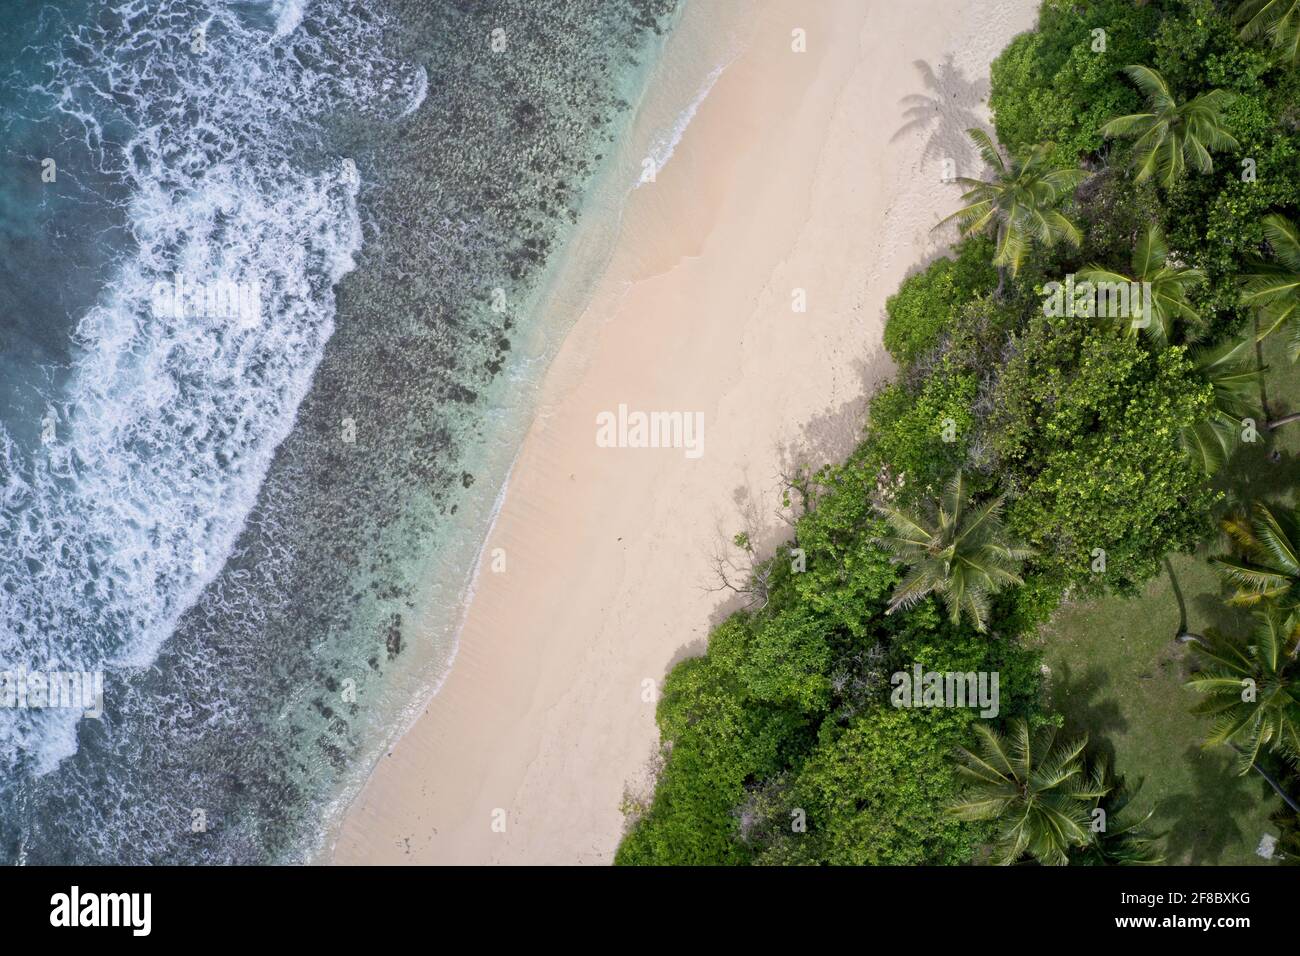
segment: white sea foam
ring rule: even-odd
[[[118,7],[115,27],[79,26],[66,39],[46,91],[51,106],[82,121],[89,156],[131,187],[125,216],[135,245],[119,261],[114,278],[76,327],[72,370],[61,393],[46,397],[57,413],[52,443],[23,449],[0,427],[0,654],[0,661],[40,668],[109,670],[116,668],[147,666],[202,590],[219,573],[254,503],[276,448],[288,434],[334,326],[334,285],[352,268],[362,237],[356,205],[357,183],[337,164],[302,165],[294,138],[337,109],[395,114],[420,90],[418,75],[382,55],[375,21],[354,22],[332,3],[277,2],[274,34],[255,28],[220,0],[168,0],[160,4]],[[258,283],[263,303],[260,322],[240,323],[160,313],[151,307],[154,286],[179,274],[208,281]],[[54,712],[0,712],[0,767],[12,768],[25,751],[37,773],[50,769],[76,748],[75,716]],[[207,53],[186,56],[194,22],[207,22]],[[102,131],[133,129],[124,147],[111,148]],[[305,16],[320,17],[312,32],[298,30]]]
[[[424,102],[428,91],[428,80],[427,73],[424,67],[420,66],[416,74],[415,89],[410,102],[400,115],[402,119],[415,113]]]
[[[306,0],[272,0],[271,6],[276,17],[275,38],[282,38],[295,31],[302,21],[306,7]]]
[[[672,127],[656,140],[649,149],[647,157],[651,162],[656,173],[664,169],[673,155],[698,111],[708,97],[718,80],[729,65],[729,62],[718,65],[708,75],[696,95],[688,105],[678,116]],[[639,188],[647,181],[644,177],[639,177],[635,188]]]

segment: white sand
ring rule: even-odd
[[[929,230],[956,206],[961,188],[941,182],[944,156],[956,160],[958,175],[981,174],[961,130],[983,119],[989,62],[1015,34],[1032,26],[1037,0],[756,0],[719,21],[720,0],[695,0],[668,45],[716,43],[716,59],[697,55],[699,76],[663,78],[664,89],[703,89],[711,68],[744,46],[699,107],[666,168],[630,197],[608,269],[551,367],[484,559],[451,674],[415,725],[380,763],[338,832],[332,859],[341,863],[608,863],[621,837],[624,790],[644,792],[658,734],[645,682],[658,686],[678,658],[701,652],[712,621],[736,602],[706,589],[714,582],[711,559],[719,538],[753,526],[766,550],[787,535],[775,517],[777,477],[784,457],[803,454],[818,463],[841,457],[858,437],[868,391],[892,370],[881,343],[884,302],[908,272],[943,250],[952,233]],[[634,410],[704,412],[704,455],[693,461],[679,449],[597,448],[595,416],[622,403]],[[637,124],[665,113],[652,87]],[[807,30],[807,53],[791,52],[791,30]],[[505,549],[506,573],[489,568],[494,548]],[[796,288],[806,290],[807,312],[791,309]]]

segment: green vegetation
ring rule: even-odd
[[[1291,668],[1300,637],[1300,622],[1272,606],[1260,616],[1260,623],[1246,640],[1239,640],[1215,632],[1193,642],[1193,649],[1203,660],[1203,668],[1187,685],[1206,697],[1193,711],[1215,718],[1206,745],[1230,745],[1239,752],[1238,773],[1246,775],[1269,747],[1277,751],[1280,757],[1294,760],[1300,753],[1300,675]]]
[[[1267,335],[1280,328],[1287,329],[1288,354],[1293,363],[1300,355],[1300,234],[1293,223],[1279,215],[1269,215],[1263,221],[1264,234],[1276,257],[1276,263],[1254,258],[1250,265],[1252,272],[1244,276],[1243,305],[1258,308],[1266,328],[1263,334]]]
[[[1232,515],[1224,519],[1222,525],[1237,554],[1214,559],[1215,566],[1228,580],[1237,585],[1237,591],[1229,603],[1245,606],[1269,604],[1294,612],[1300,605],[1300,539],[1294,515],[1277,514],[1266,504],[1254,501],[1248,519],[1243,515]]]
[[[1102,127],[1102,134],[1107,137],[1134,138],[1133,157],[1138,182],[1156,176],[1165,188],[1172,188],[1190,167],[1201,174],[1213,172],[1211,152],[1237,149],[1240,145],[1227,130],[1224,112],[1235,98],[1233,94],[1219,89],[1211,90],[1183,103],[1177,101],[1164,78],[1159,72],[1143,65],[1129,65],[1125,71],[1145,97],[1148,111],[1115,118]]]
[[[1154,813],[1154,808],[1140,818],[1127,810],[1141,788],[1140,784],[1130,788],[1124,780],[1116,781],[1109,776],[1109,767],[1102,761],[1094,772],[1098,791],[1104,791],[1095,804],[1106,814],[1107,825],[1102,831],[1092,833],[1091,839],[1072,851],[1069,862],[1078,865],[1111,866],[1153,865],[1164,864],[1166,860],[1159,846],[1163,836],[1150,834],[1146,827]]]
[[[1022,334],[1016,355],[1007,363],[998,382],[991,442],[1016,493],[1008,512],[1011,530],[1041,553],[1037,562],[1062,585],[1093,593],[1108,587],[1131,591],[1155,573],[1162,557],[1171,550],[1189,550],[1205,533],[1215,495],[1178,441],[1180,436],[1212,413],[1212,388],[1197,375],[1183,347],[1155,349],[1078,318],[1036,316]]]
[[[1008,267],[1015,276],[1034,242],[1049,248],[1062,241],[1077,246],[1081,238],[1078,228],[1055,207],[1087,176],[1078,168],[1053,168],[1049,163],[1050,147],[1042,143],[1030,150],[1024,159],[1005,159],[987,133],[973,128],[969,133],[993,174],[988,182],[962,177],[956,180],[969,189],[961,198],[968,204],[943,221],[959,220],[964,235],[976,235],[990,231],[996,238],[993,263],[1000,268]]]
[[[1243,421],[1258,419],[1258,399],[1262,378],[1260,370],[1253,367],[1254,352],[1252,339],[1248,336],[1235,340],[1229,340],[1215,347],[1198,349],[1192,356],[1194,371],[1211,389],[1211,401],[1205,416],[1198,419],[1181,436],[1183,448],[1208,477],[1219,470],[1239,443]]]
[[[753,572],[762,600],[717,625],[705,655],[674,667],[657,710],[665,758],[653,796],[630,811],[618,863],[887,864],[1035,863],[1089,865],[1253,862],[1260,835],[1276,830],[1279,850],[1300,861],[1297,761],[1300,536],[1290,515],[1300,470],[1300,370],[1285,359],[1300,352],[1300,241],[1292,224],[1300,215],[1300,73],[1290,52],[1300,18],[1293,3],[1216,4],[1210,0],[1044,0],[1038,29],[1015,39],[993,66],[991,100],[998,140],[973,130],[991,178],[966,180],[955,252],[908,279],[889,302],[885,341],[900,374],[872,398],[864,440],[846,462],[787,475],[792,539]],[[953,697],[967,675],[998,676],[996,714]],[[1210,563],[1222,526],[1235,553]],[[1114,291],[1136,284],[1149,313]]]
[[[1145,334],[1162,344],[1169,344],[1174,333],[1174,322],[1179,319],[1195,322],[1200,318],[1188,300],[1188,294],[1205,280],[1205,273],[1199,269],[1169,263],[1169,248],[1161,227],[1151,222],[1139,235],[1131,260],[1130,274],[1120,273],[1094,264],[1080,272],[1079,279],[1095,283],[1106,282],[1127,284],[1146,282],[1150,288],[1150,318],[1137,320],[1118,318],[1101,320],[1116,326],[1123,335]]]
[[[997,280],[996,270],[990,264],[992,244],[987,240],[978,238],[959,243],[956,258],[941,258],[925,271],[909,277],[886,304],[888,319],[883,336],[885,346],[897,363],[909,364],[929,351],[937,344],[941,334],[956,321],[957,313],[978,295],[993,289]]]
[[[964,616],[978,631],[986,631],[991,596],[1009,586],[1024,584],[1014,569],[1033,552],[1006,541],[999,515],[1005,498],[999,497],[973,509],[969,505],[969,483],[960,471],[947,486],[941,499],[934,505],[916,513],[884,504],[875,505],[890,527],[891,532],[876,539],[876,543],[908,564],[911,570],[895,588],[886,614],[913,606],[929,594],[936,593],[947,610],[951,624],[958,625]]]
[[[1293,66],[1300,64],[1300,0],[1246,0],[1240,4],[1236,14],[1236,21],[1242,24],[1242,36],[1248,39],[1264,39],[1272,45],[1281,59]]]
[[[1175,633],[1220,628],[1230,632],[1249,627],[1249,615],[1225,606],[1223,585],[1201,554],[1171,556],[1167,570],[1147,584],[1137,598],[1117,595],[1063,606],[1039,635],[1044,661],[1052,669],[1048,687],[1051,707],[1061,713],[1068,733],[1088,733],[1094,746],[1135,783],[1142,782],[1131,811],[1151,812],[1150,831],[1162,834],[1159,849],[1171,864],[1247,865],[1264,863],[1254,852],[1263,833],[1275,831],[1268,818],[1278,805],[1262,782],[1234,774],[1235,754],[1229,748],[1202,748],[1209,722],[1191,713],[1198,696],[1185,686],[1193,664],[1186,646],[1171,639]]]
[[[963,820],[996,820],[999,824],[993,845],[1000,863],[1013,864],[1027,854],[1044,865],[1066,865],[1072,849],[1084,847],[1090,842],[1089,809],[1108,792],[1103,781],[1089,778],[1084,762],[1085,737],[1069,742],[1060,741],[1055,727],[1032,731],[1024,720],[1015,721],[1008,738],[985,726],[977,726],[978,753],[961,748],[962,763],[957,770],[970,785],[950,807],[954,815]]]

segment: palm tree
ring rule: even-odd
[[[1154,806],[1140,819],[1129,820],[1124,812],[1141,788],[1141,781],[1130,789],[1122,778],[1117,782],[1111,777],[1108,764],[1102,761],[1093,768],[1094,790],[1105,791],[1097,800],[1094,808],[1104,811],[1104,828],[1099,831],[1090,829],[1091,840],[1071,855],[1071,863],[1075,865],[1107,866],[1160,865],[1166,861],[1157,844],[1164,834],[1149,834],[1143,829],[1155,812]]]
[[[1243,418],[1259,416],[1256,407],[1260,375],[1255,365],[1254,338],[1238,338],[1215,347],[1196,350],[1190,355],[1196,372],[1212,389],[1212,400],[1204,418],[1183,430],[1180,439],[1184,449],[1207,476],[1213,474],[1225,463],[1237,441]],[[1132,256],[1130,276],[1092,264],[1078,275],[1082,281],[1117,284],[1147,283],[1151,320],[1144,326],[1136,323],[1131,315],[1108,319],[1124,335],[1146,334],[1157,346],[1164,347],[1186,338],[1185,330],[1179,328],[1178,321],[1194,321],[1200,318],[1188,300],[1188,291],[1206,280],[1203,270],[1168,264],[1169,249],[1162,229],[1151,223],[1139,237]]]
[[[1295,659],[1300,633],[1300,619],[1272,606],[1259,616],[1260,622],[1246,642],[1237,642],[1211,631],[1206,641],[1191,644],[1194,653],[1205,661],[1205,668],[1185,685],[1207,696],[1192,712],[1216,718],[1204,746],[1231,745],[1239,752],[1238,772],[1244,775],[1254,767],[1266,747],[1291,760],[1300,756],[1300,672]]]
[[[1031,732],[1026,721],[1018,719],[1005,737],[981,723],[975,728],[980,737],[978,754],[959,747],[958,775],[968,783],[966,791],[949,804],[948,811],[965,821],[997,820],[999,824],[995,844],[1002,865],[1011,865],[1027,855],[1046,865],[1067,865],[1070,851],[1089,843],[1090,808],[1106,793],[1096,778],[1085,774],[1083,755],[1087,737],[1058,743],[1055,727]]]
[[[1300,804],[1274,776],[1269,773],[1257,762],[1252,762],[1251,766],[1265,781],[1276,794],[1296,813],[1300,813]],[[1243,754],[1243,748],[1237,745],[1233,745],[1239,754]],[[1294,763],[1295,758],[1293,756],[1289,759]]]
[[[1286,614],[1300,607],[1300,534],[1297,527],[1297,515],[1278,515],[1264,503],[1254,502],[1249,517],[1234,514],[1223,520],[1222,527],[1232,543],[1236,555],[1215,557],[1212,562],[1219,573],[1237,586],[1237,593],[1227,602],[1235,606],[1256,606],[1268,601]]]
[[[1014,570],[1020,561],[1032,555],[1033,551],[1007,541],[999,516],[1004,499],[1003,495],[977,508],[970,508],[968,484],[960,472],[949,481],[938,501],[917,515],[879,503],[874,506],[885,519],[894,534],[875,538],[877,544],[895,554],[902,562],[913,566],[909,574],[895,587],[887,613],[912,606],[932,592],[937,593],[947,609],[954,626],[966,614],[978,631],[984,631],[989,609],[989,597],[1007,586],[1023,583]]]
[[[1254,366],[1254,339],[1248,336],[1225,342],[1218,346],[1194,351],[1191,356],[1195,371],[1212,389],[1211,401],[1203,418],[1183,430],[1180,440],[1185,451],[1207,476],[1212,475],[1225,463],[1238,442],[1243,419],[1256,417],[1261,370]]]
[[[1158,224],[1150,224],[1139,237],[1131,257],[1131,274],[1126,275],[1091,264],[1079,274],[1079,279],[1096,284],[1102,282],[1116,284],[1149,283],[1151,320],[1145,327],[1128,317],[1118,325],[1126,335],[1136,335],[1139,330],[1160,345],[1170,344],[1175,319],[1195,321],[1199,318],[1188,300],[1188,292],[1207,279],[1203,270],[1168,263],[1169,248],[1162,230]]]
[[[1008,266],[1013,276],[1017,273],[1030,244],[1036,241],[1049,248],[1062,240],[1077,246],[1081,240],[1079,228],[1054,207],[1088,176],[1082,169],[1053,168],[1048,164],[1049,145],[1036,146],[1026,158],[1005,160],[988,134],[974,127],[967,132],[975,142],[985,163],[995,171],[991,180],[987,181],[962,177],[956,180],[968,189],[961,198],[969,204],[941,221],[936,228],[956,218],[960,223],[963,236],[990,230],[996,234],[996,249],[993,261],[1003,279]]]
[[[1256,309],[1267,328],[1259,335],[1260,340],[1285,325],[1288,333],[1287,352],[1294,363],[1300,355],[1300,232],[1294,224],[1281,215],[1273,214],[1263,219],[1263,230],[1275,257],[1275,262],[1256,257],[1250,263],[1251,272],[1242,275],[1243,285],[1242,304]]]
[[[1300,65],[1300,0],[1244,0],[1234,14],[1234,21],[1242,25],[1241,36],[1248,40],[1266,36],[1278,54],[1279,62],[1292,66]]]
[[[1102,136],[1135,138],[1134,159],[1138,169],[1136,179],[1141,182],[1159,172],[1161,184],[1168,188],[1180,178],[1188,166],[1204,174],[1213,170],[1210,152],[1238,148],[1239,144],[1226,130],[1222,111],[1235,100],[1236,95],[1224,90],[1212,90],[1182,104],[1178,103],[1161,74],[1151,68],[1139,65],[1130,65],[1124,70],[1147,99],[1148,112],[1116,117],[1101,128]]]

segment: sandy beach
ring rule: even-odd
[[[981,174],[963,129],[986,121],[987,65],[1014,35],[1032,26],[1037,0],[761,0],[716,37],[716,58],[693,56],[699,75],[677,83],[703,90],[715,62],[726,62],[663,169],[629,196],[609,263],[545,377],[540,404],[488,540],[451,675],[409,731],[380,763],[344,818],[331,850],[334,863],[609,863],[623,831],[622,802],[648,791],[657,742],[655,695],[674,662],[702,651],[710,626],[739,602],[716,588],[712,558],[723,540],[748,529],[764,553],[789,533],[778,517],[778,474],[792,458],[818,464],[843,457],[861,433],[867,395],[893,368],[881,344],[885,301],[907,274],[941,252],[953,234],[931,228],[955,207],[961,190],[943,176]],[[702,455],[679,448],[599,448],[596,416],[620,407],[704,415]],[[632,134],[651,141],[661,114],[653,85]],[[667,47],[700,38],[705,13],[689,7]],[[805,31],[806,52],[794,51],[796,29]]]

